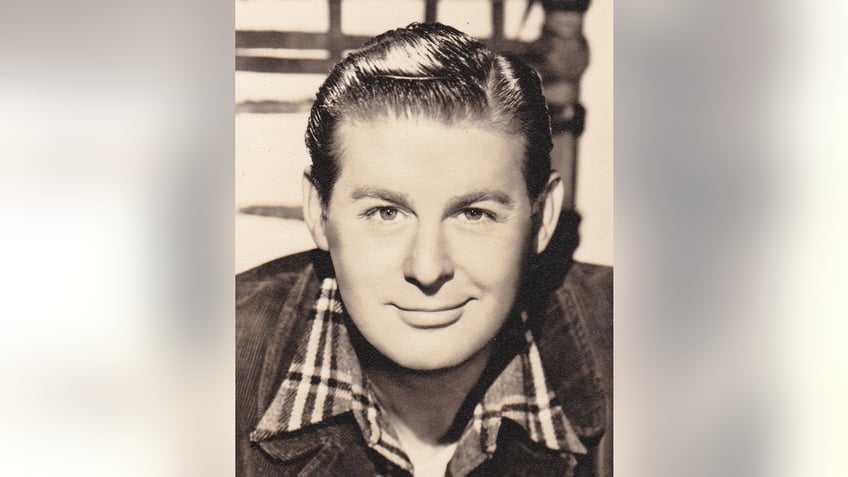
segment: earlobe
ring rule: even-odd
[[[553,236],[557,226],[562,206],[564,194],[564,185],[558,173],[554,171],[551,174],[545,189],[540,197],[540,202],[536,205],[540,209],[537,213],[541,214],[539,220],[539,228],[536,236],[534,253],[539,254],[545,250]]]
[[[308,167],[304,172],[302,179],[303,209],[304,220],[318,248],[327,251],[329,248],[324,225],[324,214],[323,205],[317,190],[310,177],[310,170]]]

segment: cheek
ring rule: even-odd
[[[461,265],[475,280],[485,282],[493,286],[501,285],[506,286],[515,285],[519,279],[523,265],[526,261],[529,254],[529,233],[517,228],[508,233],[483,235],[476,237],[456,237],[452,242],[453,255],[456,259],[456,263]]]
[[[372,286],[380,287],[393,277],[392,268],[399,269],[398,265],[401,261],[402,249],[402,241],[398,238],[392,240],[376,237],[352,223],[336,223],[328,224],[326,228],[330,252],[337,278],[341,282],[348,282],[358,290]]]

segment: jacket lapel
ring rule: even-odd
[[[308,427],[299,432],[291,433],[260,441],[257,444],[264,453],[284,467],[288,467],[293,475],[328,476],[374,477],[375,471],[366,453],[364,444],[358,430],[349,415],[334,418],[321,425]]]
[[[257,415],[261,417],[270,405],[291,363],[298,345],[307,329],[308,321],[301,317],[309,316],[320,286],[319,280],[315,278],[313,265],[308,265],[288,294],[277,319],[278,326],[272,331],[272,336],[268,343],[261,373],[259,377],[258,395],[256,400],[257,410]]]
[[[575,457],[569,454],[564,456],[531,440],[524,429],[519,424],[505,418],[498,436],[498,446],[493,458],[476,469],[471,475],[480,477],[493,475],[517,477],[556,477],[571,476],[576,462]]]

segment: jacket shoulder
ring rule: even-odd
[[[575,303],[576,307],[587,327],[593,346],[599,354],[611,357],[612,353],[613,299],[613,267],[581,263],[574,263],[567,275],[563,285],[559,290],[559,294],[567,294]]]
[[[257,347],[254,339],[259,340],[273,329],[280,326],[279,320],[294,317],[298,314],[283,313],[286,306],[290,308],[306,301],[312,288],[316,287],[319,280],[315,271],[316,265],[321,259],[319,250],[311,250],[271,261],[236,275],[236,337],[239,352],[244,346]]]
[[[547,334],[547,349],[540,348],[546,372],[552,371],[563,408],[589,451],[589,456],[584,457],[584,466],[591,468],[590,475],[607,476],[612,474],[612,463],[613,327],[613,271],[611,267],[574,262],[567,270],[565,277],[554,294],[555,298],[548,302],[545,327]]]
[[[612,291],[612,268],[575,262],[570,265],[561,283],[544,302],[543,320],[540,326],[540,350],[546,373],[560,396],[564,397],[563,402],[564,409],[581,436],[592,440],[601,436],[610,416],[612,387]]]
[[[236,275],[236,289],[237,307],[241,301],[258,292],[266,291],[270,287],[275,287],[283,286],[295,279],[307,269],[312,263],[317,251],[311,250],[276,259],[240,273]]]
[[[321,260],[320,251],[309,251],[274,260],[236,275],[236,358],[237,420],[242,432],[248,431],[247,427],[254,423],[258,410],[265,406],[276,382],[279,370],[291,352],[291,347],[310,310],[319,286],[319,279],[315,272],[316,262]]]

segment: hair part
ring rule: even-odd
[[[319,90],[311,110],[306,133],[306,142],[312,161],[310,179],[315,186],[324,207],[329,205],[333,187],[341,171],[336,140],[338,127],[344,121],[370,121],[393,118],[427,118],[449,125],[473,123],[493,127],[506,134],[521,137],[525,151],[522,167],[530,200],[535,201],[544,189],[551,171],[550,154],[552,147],[549,115],[538,75],[530,67],[511,55],[495,53],[473,38],[451,27],[436,23],[427,24],[413,23],[407,27],[390,31],[375,37],[335,66]]]

